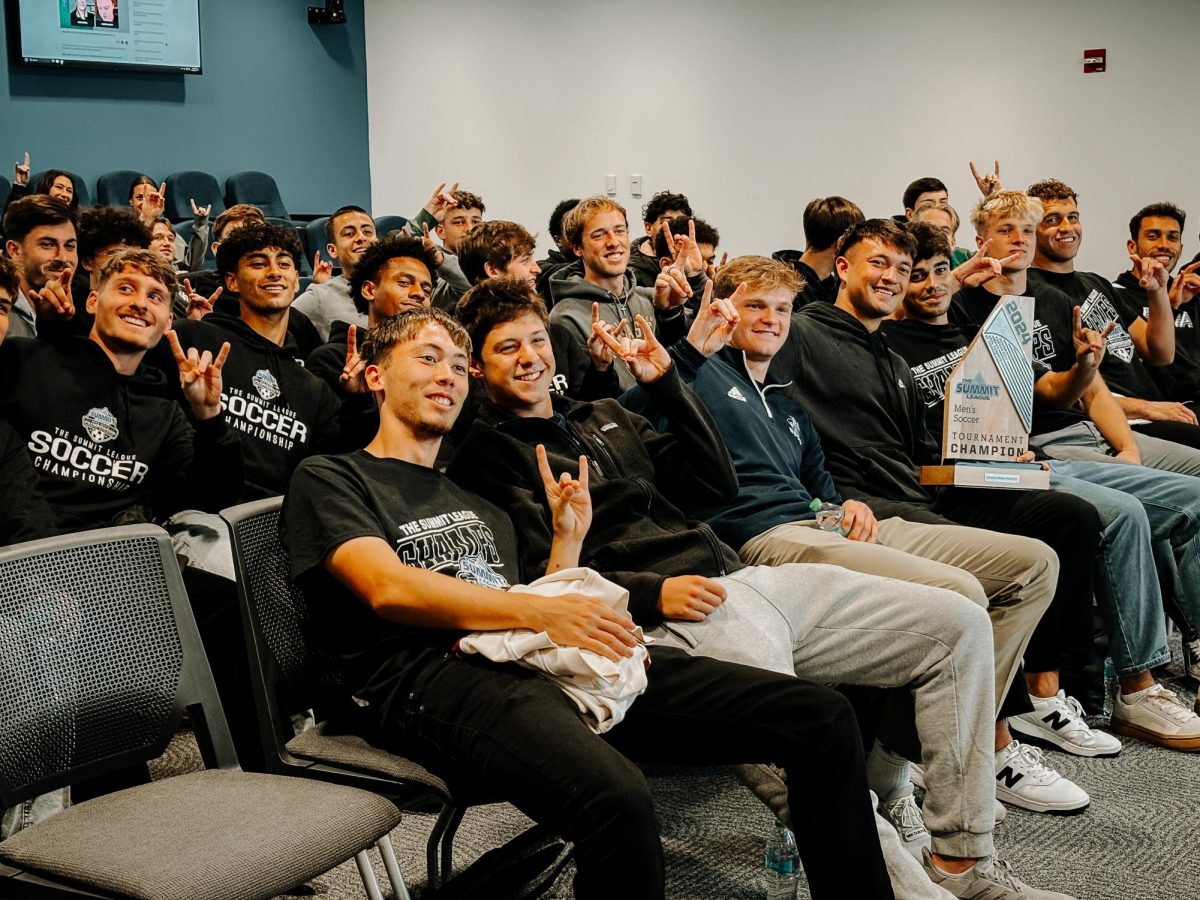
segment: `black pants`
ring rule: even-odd
[[[653,647],[648,690],[634,702],[623,721],[603,736],[594,735],[556,685],[525,669],[448,655],[424,666],[407,696],[379,705],[373,738],[379,745],[429,762],[439,771],[485,788],[576,845],[575,897],[632,900],[664,897],[664,863],[657,820],[645,778],[634,762],[702,766],[769,761],[788,770],[790,808],[807,811],[793,819],[813,898],[889,898],[893,896],[875,831],[858,731],[850,705],[835,691],[792,677],[686,654],[673,648]]]
[[[1200,426],[1178,421],[1153,421],[1142,424],[1131,425],[1132,429],[1142,434],[1200,449]]]

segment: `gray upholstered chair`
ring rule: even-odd
[[[398,872],[387,833],[401,820],[395,805],[377,794],[336,785],[241,771],[167,533],[153,526],[135,525],[50,538],[0,549],[0,807],[6,808],[43,793],[156,758],[163,753],[187,710],[206,769],[103,795],[65,810],[0,842],[0,897],[119,897],[224,900],[271,897],[289,891],[354,856],[370,898],[381,896],[365,850],[376,844],[390,873]]]

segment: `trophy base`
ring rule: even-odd
[[[921,466],[920,471],[920,483],[929,486],[950,486],[1020,490],[1049,490],[1049,472],[1043,470],[1040,463],[1019,463],[975,462],[964,461],[958,463],[935,466]]]

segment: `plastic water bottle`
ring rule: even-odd
[[[822,530],[836,533],[845,536],[849,533],[849,529],[843,527],[841,523],[844,516],[844,510],[840,505],[822,501],[818,498],[813,498],[809,505],[810,510],[814,512],[818,527]]]
[[[1105,658],[1104,673],[1104,696],[1103,713],[1106,718],[1112,715],[1115,696],[1120,690],[1114,663],[1110,655]]]
[[[777,818],[773,831],[766,842],[764,866],[768,886],[767,891],[768,900],[794,900],[802,869],[796,843],[793,833]]]

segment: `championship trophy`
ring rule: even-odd
[[[1007,295],[1000,299],[946,382],[941,456],[943,465],[921,467],[921,484],[1014,489],[1049,489],[1049,475],[1039,463],[1019,463],[1015,460],[1028,449],[1028,438],[1032,423],[1035,378],[1032,368],[1032,342],[1033,298]]]

